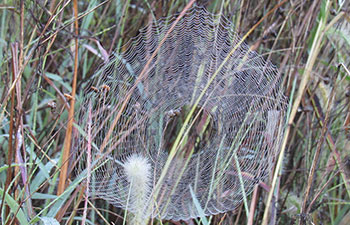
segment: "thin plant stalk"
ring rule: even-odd
[[[78,71],[78,38],[79,30],[78,32],[79,27],[78,22],[77,16],[78,18],[78,4],[77,0],[74,0],[73,3],[74,14],[75,20],[75,34],[76,36],[74,40],[75,44],[74,70],[72,85],[72,89],[70,107],[68,117],[68,121],[66,133],[65,137],[63,153],[61,161],[61,165],[62,165],[61,169],[59,182],[58,186],[57,195],[58,195],[62,194],[65,188],[67,178],[68,164],[69,157],[70,153],[71,140],[73,124],[74,110],[76,90]]]
[[[92,111],[91,113],[92,108],[91,103],[90,101],[89,108],[89,112],[88,131],[88,135],[87,154],[87,170],[86,189],[84,208],[83,215],[82,224],[85,224],[87,215],[87,208],[89,192],[89,186],[91,175],[91,146],[92,142],[91,137],[92,117]]]
[[[290,130],[292,125],[300,103],[305,91],[306,86],[310,78],[312,70],[318,55],[320,48],[321,43],[323,36],[322,30],[323,30],[326,22],[325,18],[322,18],[318,25],[314,40],[311,48],[309,57],[305,67],[305,72],[301,81],[296,98],[293,104],[289,117],[288,124],[283,140],[282,144],[281,149],[275,170],[271,187],[267,200],[266,210],[265,210],[263,218],[262,225],[267,225],[269,212],[270,207],[275,187],[277,180],[279,176],[287,143]],[[328,10],[329,2],[328,0],[326,9]]]

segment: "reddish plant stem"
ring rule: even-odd
[[[78,35],[79,33],[78,28],[79,30],[78,21],[78,5],[77,0],[73,0],[73,8],[75,20],[74,25],[75,23],[75,48],[74,67],[74,71],[72,85],[72,92],[71,94],[72,98],[70,102],[70,105],[68,117],[68,121],[66,133],[65,137],[63,153],[62,160],[62,165],[61,169],[59,182],[58,186],[57,195],[59,195],[63,193],[65,189],[67,177],[68,166],[68,162],[70,154],[71,140],[74,117],[74,111],[75,99],[77,79],[78,65]]]
[[[15,114],[14,110],[15,106],[15,89],[11,89],[11,96],[10,117],[10,122],[9,133],[8,146],[7,163],[9,167],[8,167],[6,176],[6,180],[5,184],[4,193],[2,197],[2,202],[0,208],[0,213],[5,203],[5,196],[6,194],[9,190],[10,184],[12,180],[13,174],[12,168],[11,166],[14,155],[13,146],[14,114]],[[11,46],[12,60],[12,82],[15,82],[18,68],[16,67],[18,66],[16,50],[14,45]],[[5,205],[5,218],[8,218],[10,211],[9,205]]]

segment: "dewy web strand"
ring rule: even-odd
[[[135,221],[143,221],[149,218],[180,220],[199,217],[201,210],[206,216],[234,210],[242,202],[243,192],[249,194],[257,183],[268,176],[278,151],[285,121],[286,100],[282,93],[281,82],[277,69],[270,61],[266,61],[244,43],[232,29],[232,24],[222,16],[213,15],[200,6],[193,6],[178,22],[160,47],[154,58],[150,58],[174,22],[176,16],[163,19],[150,24],[140,31],[139,35],[128,43],[125,51],[117,51],[107,64],[96,72],[85,94],[78,120],[82,129],[88,130],[88,114],[86,110],[91,103],[93,125],[90,126],[93,145],[92,150],[92,161],[95,169],[91,173],[89,195],[104,199],[115,206],[131,212]],[[81,158],[80,172],[85,170],[87,142],[83,137],[78,137],[74,145]],[[152,60],[144,78],[134,85],[148,60]],[[122,108],[121,104],[132,89],[129,101]],[[141,184],[142,190],[137,190],[135,184],[136,176]],[[117,115],[121,115],[114,128],[113,124]],[[132,164],[144,165],[144,170]],[[173,157],[168,159],[171,153]]]

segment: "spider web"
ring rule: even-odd
[[[145,218],[154,217],[161,219],[185,220],[199,216],[198,203],[206,216],[233,210],[242,203],[243,195],[251,193],[254,186],[268,176],[278,151],[285,123],[285,112],[287,103],[281,91],[281,79],[275,66],[250,49],[232,29],[232,24],[224,17],[212,14],[199,6],[194,6],[179,21],[159,49],[155,57],[151,57],[174,22],[177,15],[155,21],[140,31],[139,35],[129,42],[121,53],[115,52],[112,58],[96,72],[89,87],[85,93],[78,119],[80,127],[87,132],[90,127],[92,147],[91,159],[93,163],[89,185],[89,193],[104,199],[115,206],[134,212],[139,211],[141,206]],[[126,173],[124,166],[130,157],[135,155],[145,158],[151,170],[143,197],[144,205],[136,204],[135,199],[131,197],[135,191]],[[77,138],[75,146],[82,158],[80,170],[86,169],[86,154],[88,142],[86,136]],[[150,65],[142,78],[139,77],[150,59]],[[181,143],[175,142],[180,134]]]

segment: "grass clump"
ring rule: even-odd
[[[68,125],[72,119],[72,112],[78,112],[88,82],[100,65],[107,62],[115,49],[119,49],[133,37],[150,21],[182,11],[188,1],[79,1],[26,1],[4,0],[0,6],[0,75],[0,216],[2,224],[30,224],[44,222],[73,224],[82,222],[86,224],[124,224],[126,213],[97,198],[87,198],[83,177],[76,177],[72,172],[77,165],[76,152],[71,151],[75,147],[64,147],[77,133],[85,135],[87,141],[92,140],[91,135],[77,124]],[[197,4],[205,6],[210,12],[225,15],[235,25],[234,30],[247,41],[251,48],[276,64],[279,69],[290,105],[288,111],[288,126],[279,158],[275,159],[274,174],[265,182],[260,182],[246,201],[233,212],[229,212],[199,219],[192,219],[185,223],[200,224],[320,224],[347,224],[350,217],[349,201],[350,197],[349,180],[350,175],[349,150],[350,121],[349,84],[350,80],[349,63],[350,42],[349,7],[348,1],[295,1],[242,1],[197,1]],[[148,224],[180,224],[186,222],[165,221],[153,219]],[[71,105],[72,98],[77,101]]]

